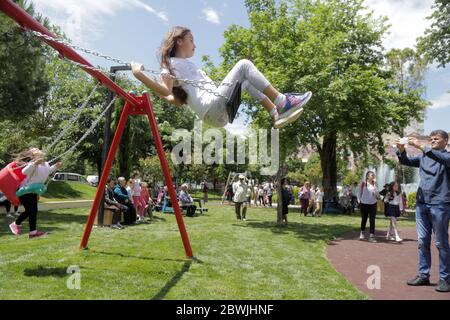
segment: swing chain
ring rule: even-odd
[[[72,44],[64,40],[52,37],[33,30],[26,30],[36,36],[45,40],[58,43],[62,45],[67,46],[73,49],[80,51],[111,61],[128,66],[130,66],[130,63],[101,53]],[[216,84],[212,81],[202,80],[195,80],[179,78],[171,74],[168,75],[174,80],[185,83],[192,86],[221,98],[228,99],[228,97],[219,93],[216,90],[205,87],[209,84],[214,85]],[[99,72],[106,73],[112,75],[109,72],[90,66],[79,63],[66,58],[63,58],[70,62],[79,67]],[[158,71],[150,69],[144,69],[144,71],[148,72],[155,75],[159,75],[162,74]],[[227,83],[223,82],[218,86],[226,86],[230,87],[234,86],[234,83]]]
[[[96,84],[89,95],[84,101],[82,105],[78,108],[77,112],[73,115],[69,122],[69,123],[61,132],[58,136],[49,146],[44,149],[44,152],[47,152],[53,148],[67,133],[69,131],[80,116],[82,112],[86,107],[88,103],[89,102],[96,91],[100,84],[98,81]]]
[[[109,104],[96,119],[91,125],[87,131],[84,134],[73,146],[63,153],[49,161],[47,162],[51,163],[63,158],[72,153],[78,146],[82,142],[88,137],[95,128],[99,122],[110,108],[113,106],[117,98],[117,96],[115,96]]]

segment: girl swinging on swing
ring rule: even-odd
[[[179,106],[188,104],[201,119],[213,126],[222,127],[228,123],[226,102],[224,98],[184,82],[175,82],[173,77],[197,81],[206,82],[205,88],[213,91],[223,96],[230,97],[234,88],[224,84],[241,82],[243,90],[247,91],[251,97],[260,103],[270,113],[275,128],[281,128],[297,120],[303,110],[304,106],[312,96],[311,91],[304,94],[283,94],[276,90],[251,61],[243,59],[236,64],[217,88],[209,77],[193,63],[189,59],[194,55],[195,47],[193,35],[189,29],[177,26],[171,29],[164,40],[160,49],[161,69],[161,82],[157,82],[145,75],[143,65],[138,63],[131,63],[132,71],[135,77],[155,92],[161,97],[170,103]]]
[[[22,169],[22,173],[27,176],[20,188],[24,188],[33,184],[44,183],[53,171],[61,167],[62,163],[60,162],[52,166],[44,160],[45,155],[39,148],[33,148],[20,153],[16,156],[15,163],[19,166],[26,166]],[[28,218],[29,220],[29,239],[44,236],[46,236],[45,232],[37,230],[38,195],[37,193],[31,192],[19,196],[20,202],[24,206],[25,210],[14,222],[9,225],[11,232],[15,235],[21,235],[21,225],[24,220]]]

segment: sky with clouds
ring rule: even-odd
[[[158,69],[156,52],[165,34],[171,26],[180,25],[189,27],[193,32],[197,46],[196,55],[193,59],[197,65],[201,65],[201,55],[209,55],[217,65],[220,61],[219,49],[224,42],[223,33],[231,24],[249,25],[243,0],[192,0],[188,1],[178,0],[163,1],[159,0],[32,0],[38,12],[49,18],[53,24],[59,25],[74,43],[128,61],[139,61],[149,68]],[[365,4],[377,14],[387,16],[391,25],[390,32],[384,39],[384,45],[387,49],[396,48],[413,47],[416,38],[422,34],[430,22],[424,18],[431,14],[432,0],[365,0]],[[450,132],[450,68],[440,68],[431,67],[426,74],[425,82],[427,86],[426,97],[432,104],[428,110],[424,124],[425,134],[438,127]],[[113,65],[105,61],[86,56],[92,64],[107,67]],[[228,128],[238,130],[242,128],[244,119],[240,118]]]

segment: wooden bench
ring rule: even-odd
[[[105,208],[104,210],[103,221],[103,226],[111,226],[114,213],[114,211]],[[94,225],[98,226],[98,214],[97,214],[94,221]],[[121,214],[121,221],[119,222],[123,223],[124,221],[124,215],[122,211]]]

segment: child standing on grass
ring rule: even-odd
[[[316,208],[314,214],[319,217],[321,217],[323,208],[324,189],[323,187],[320,187],[317,191],[315,195]]]
[[[139,217],[139,221],[144,221],[145,205],[146,205],[141,196],[141,187],[140,172],[138,171],[134,171],[131,176],[132,188],[132,195],[133,203],[135,207]]]
[[[396,182],[391,182],[388,187],[388,191],[384,199],[385,204],[386,208],[385,213],[386,211],[386,216],[390,218],[390,223],[388,231],[386,237],[387,240],[394,240],[397,242],[401,242],[402,240],[399,235],[397,227],[397,220],[403,210],[403,203],[402,198],[401,189],[400,185]]]
[[[157,82],[143,74],[143,64],[131,63],[133,75],[139,80],[168,102],[178,106],[188,104],[197,115],[212,126],[223,127],[228,123],[226,100],[222,97],[214,94],[185,82],[174,81],[173,76],[177,78],[203,82],[205,88],[223,96],[230,98],[234,88],[225,84],[229,83],[233,84],[238,82],[242,83],[242,89],[247,91],[251,97],[261,104],[271,115],[275,128],[281,128],[298,119],[303,111],[303,107],[313,95],[310,91],[304,94],[283,94],[276,90],[251,61],[243,59],[236,64],[217,88],[209,77],[193,63],[187,59],[193,57],[195,50],[194,38],[190,30],[184,27],[177,26],[171,29],[164,40],[160,49],[161,75],[161,81]]]
[[[150,195],[150,193],[148,189],[148,184],[145,182],[141,182],[141,198],[144,204],[145,204],[145,208],[144,213],[147,212],[148,216],[151,219],[149,220],[153,220],[153,213],[152,215],[153,207],[153,201]]]
[[[32,148],[17,155],[15,161],[18,167],[25,165],[22,172],[27,177],[21,187],[25,187],[37,183],[44,183],[52,172],[61,167],[61,162],[51,166],[44,160],[45,154],[37,148]],[[20,202],[24,206],[25,210],[14,222],[9,225],[11,232],[15,235],[19,235],[21,232],[21,225],[24,220],[29,219],[29,239],[44,236],[48,233],[37,230],[38,197],[38,194],[34,193],[28,193],[19,197]]]

